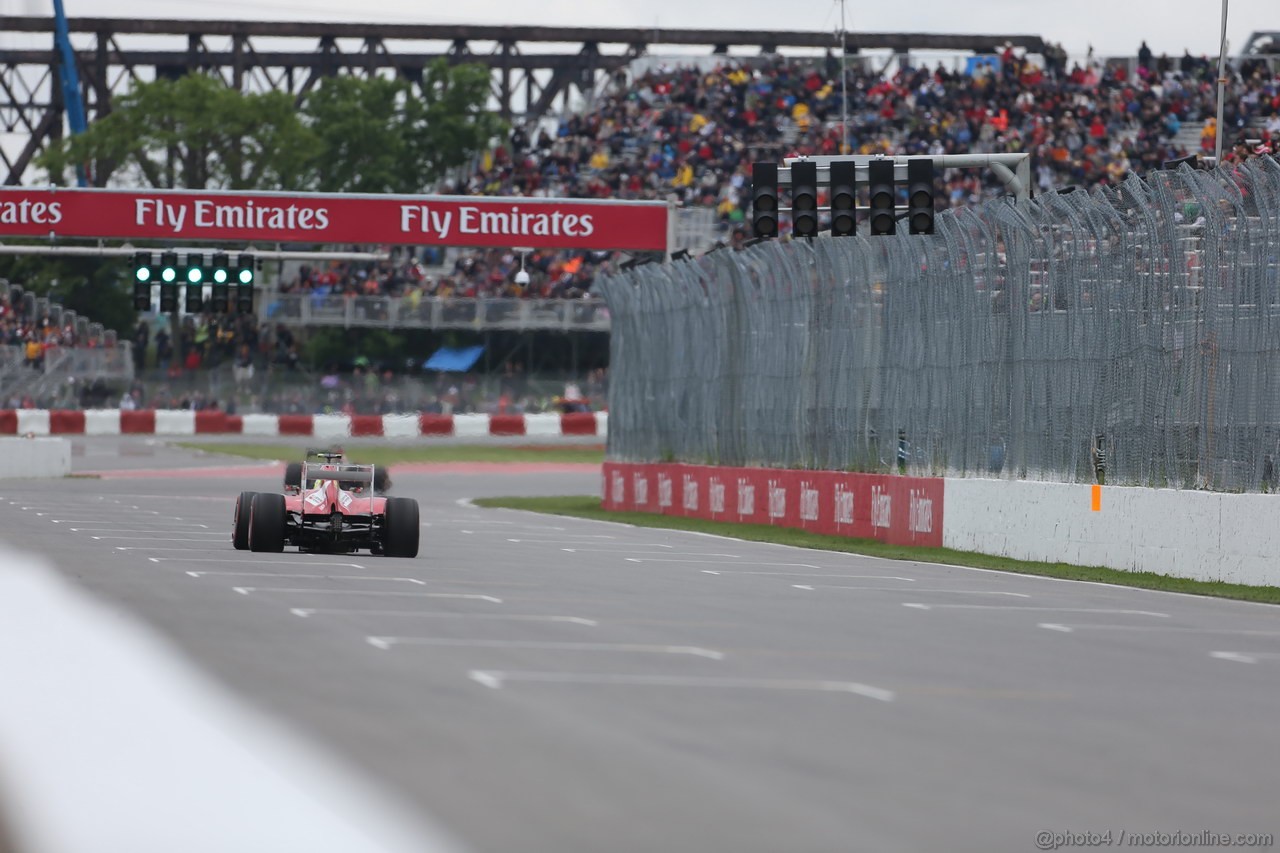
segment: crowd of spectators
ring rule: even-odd
[[[390,259],[376,264],[334,261],[322,266],[303,265],[297,275],[282,285],[281,293],[307,292],[315,295],[384,296],[405,297],[415,309],[423,298],[438,297],[580,298],[588,295],[595,276],[601,267],[612,260],[612,252],[571,253],[542,250],[519,253],[510,248],[461,253],[450,264],[432,265],[441,258],[395,252]],[[528,285],[517,283],[517,275],[522,269],[530,276]]]
[[[714,208],[723,243],[737,246],[747,238],[751,162],[796,155],[873,154],[1032,153],[1036,190],[1117,183],[1133,171],[1140,174],[1197,151],[1176,141],[1185,123],[1204,123],[1198,153],[1212,153],[1216,106],[1216,61],[1184,53],[1182,57],[1155,56],[1143,42],[1134,61],[1071,60],[1060,46],[1051,45],[1039,56],[1007,46],[997,56],[973,58],[964,68],[899,62],[886,74],[877,63],[855,57],[847,64],[848,136],[842,148],[840,64],[836,57],[793,59],[778,57],[727,60],[713,68],[661,67],[633,77],[625,73],[587,110],[560,118],[557,125],[516,126],[507,142],[486,156],[470,177],[442,188],[457,194],[673,200],[680,206]],[[305,270],[288,288],[364,295],[588,297],[594,277],[617,261],[610,253],[533,253],[525,260],[531,286],[515,285],[521,258],[511,250],[465,253],[449,270],[428,275],[416,257],[378,266],[342,265]],[[1265,149],[1280,136],[1280,78],[1261,60],[1235,64],[1224,116],[1231,159]],[[1003,192],[994,176],[973,170],[947,170],[940,178],[939,206],[975,205]]]

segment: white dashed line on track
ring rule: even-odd
[[[885,702],[892,702],[896,696],[893,691],[857,682],[839,681],[720,677],[676,676],[588,673],[481,670],[471,670],[469,678],[491,689],[499,689],[512,682],[576,685],[639,686],[718,689],[745,689],[832,692],[853,694]]]

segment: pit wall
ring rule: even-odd
[[[893,544],[941,547],[1033,561],[1058,562],[1238,584],[1280,586],[1280,496],[1062,484],[1025,481],[937,478],[756,468],[605,462],[602,481],[604,508],[799,528],[825,534],[877,539]]]
[[[513,436],[545,437],[606,435],[608,413],[557,413],[504,415],[468,414],[445,415],[427,414],[365,415],[325,414],[258,414],[230,415],[217,411],[163,410],[52,410],[20,409],[0,411],[0,435],[100,435],[145,434],[176,436],[206,434],[240,434],[248,436],[300,436],[328,439],[365,436],[395,438]]]
[[[48,478],[63,477],[71,474],[71,443],[65,439],[47,438],[0,438],[0,478]]]

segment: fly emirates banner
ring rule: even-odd
[[[607,201],[502,197],[257,193],[0,188],[0,235],[59,239],[82,238],[162,240],[196,243],[212,241],[333,244],[364,244],[550,248],[663,252],[668,246],[668,206],[662,202]]]

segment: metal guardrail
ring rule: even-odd
[[[46,350],[42,364],[38,368],[27,365],[23,346],[0,346],[0,404],[6,404],[10,398],[28,396],[38,400],[65,400],[74,396],[87,384],[100,380],[111,382],[131,382],[134,376],[134,365],[131,342],[123,341],[114,346],[86,348],[60,347]]]
[[[414,299],[406,297],[323,295],[312,293],[266,294],[261,301],[261,317],[264,321],[294,326],[327,326],[393,328],[593,331],[606,332],[611,328],[607,305],[599,299],[434,298]]]

